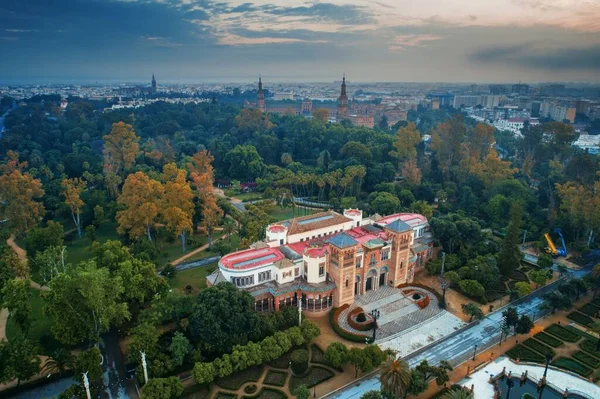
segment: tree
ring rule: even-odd
[[[195,382],[199,384],[205,384],[210,383],[215,379],[216,374],[213,363],[199,363],[201,362],[195,364],[192,373]]]
[[[3,173],[0,176],[0,220],[5,221],[4,224],[7,230],[15,234],[22,234],[28,231],[36,225],[45,212],[44,205],[36,200],[43,198],[44,194],[41,181],[34,178],[30,173],[22,171],[28,163],[18,163],[18,155],[10,150],[8,154],[9,158],[8,164],[0,165],[0,169]]]
[[[468,296],[474,298],[482,298],[485,293],[485,288],[478,281],[474,280],[470,280],[461,280],[458,284],[461,290]]]
[[[312,111],[312,113],[313,119],[319,122],[324,124],[328,122],[329,118],[329,110],[322,108],[316,108],[316,109]]]
[[[63,374],[67,369],[73,368],[74,362],[74,358],[70,351],[69,351],[64,348],[57,348],[52,354],[52,356],[47,358],[42,369],[42,372],[51,374],[58,373],[61,378]]]
[[[4,353],[7,359],[2,368],[6,367],[7,371],[8,381],[16,378],[18,387],[22,380],[27,380],[32,377],[40,371],[40,360],[37,354],[39,349],[34,343],[23,336],[17,336],[7,343],[3,339],[2,342],[3,349],[0,349],[0,353]]]
[[[447,393],[443,396],[443,399],[474,399],[474,396],[473,392],[465,388],[459,387],[461,388],[456,388]]]
[[[394,359],[390,357],[382,364],[380,371],[381,371],[380,376],[381,388],[383,392],[390,395],[395,398],[401,398],[405,397],[411,381],[411,371],[409,365],[404,361],[400,359]]]
[[[25,247],[30,261],[33,260],[38,252],[42,252],[50,247],[57,247],[62,248],[64,243],[63,238],[64,232],[63,227],[60,223],[52,221],[48,221],[46,227],[35,227],[30,230],[27,236]]]
[[[117,231],[121,234],[128,232],[130,238],[134,240],[144,235],[152,242],[152,230],[156,224],[164,191],[163,185],[159,182],[151,179],[143,172],[140,171],[133,174],[128,175],[123,186],[122,191],[117,200],[117,202],[122,209],[117,212],[116,218],[119,225]]]
[[[372,390],[366,392],[361,395],[360,399],[384,399],[382,395],[381,391],[376,390]]]
[[[202,214],[203,218],[202,225],[205,229],[208,236],[208,240],[209,248],[212,248],[213,243],[212,236],[215,227],[217,227],[221,218],[224,214],[222,209],[217,205],[217,196],[211,193],[211,194],[205,196],[203,200],[202,209]]]
[[[180,332],[175,332],[170,344],[169,349],[172,359],[176,366],[181,366],[184,362],[186,355],[191,351],[192,347],[188,339]]]
[[[449,362],[443,360],[436,366],[430,365],[427,360],[424,360],[415,367],[413,371],[420,373],[426,383],[430,378],[435,377],[437,386],[441,386],[450,380],[449,379],[448,372],[453,370],[453,368]]]
[[[474,318],[478,320],[479,319],[481,319],[484,315],[480,308],[475,304],[473,303],[470,303],[466,304],[462,304],[461,306],[463,313],[469,316],[470,316],[469,322],[471,322]]]
[[[184,388],[178,376],[173,376],[166,378],[160,378],[150,379],[147,384],[142,387],[141,393],[143,399],[171,399],[180,397],[183,392]]]
[[[105,173],[112,173],[116,175],[121,175],[125,170],[129,170],[132,167],[139,152],[139,138],[135,133],[133,126],[123,122],[113,123],[111,132],[103,137],[104,141],[104,147],[103,151],[104,157],[104,167]]]
[[[161,201],[161,214],[164,221],[166,229],[181,238],[182,248],[182,252],[185,252],[186,239],[187,233],[193,230],[192,218],[194,211],[193,194],[190,186],[186,179],[186,171],[177,168],[175,164],[166,164],[163,169],[163,177],[165,181],[163,197]]]
[[[307,343],[311,341],[315,338],[319,336],[321,332],[318,326],[309,320],[308,319],[304,319],[301,324],[300,327],[302,335]]]
[[[290,367],[294,375],[301,375],[305,373],[308,369],[309,363],[309,358],[308,351],[304,349],[298,349],[293,351],[290,357]]]
[[[74,361],[74,374],[77,375],[87,372],[89,380],[92,385],[98,384],[102,378],[103,372],[101,363],[102,355],[97,346],[78,353]]]
[[[581,294],[586,292],[588,288],[582,279],[570,279],[569,283],[574,289],[576,294],[575,296],[575,300],[578,300]]]
[[[528,334],[531,330],[532,329],[534,324],[531,318],[525,315],[521,315],[515,327],[515,332],[518,334]]]
[[[72,218],[76,226],[79,238],[82,238],[82,228],[80,216],[83,209],[84,203],[80,196],[85,189],[87,184],[82,178],[74,178],[72,179],[63,179],[61,183],[61,193],[65,199],[65,203],[70,209]]]
[[[227,236],[229,244],[230,242],[231,244],[231,238],[233,234],[237,231],[237,227],[234,221],[230,218],[225,218],[225,220],[223,224],[223,234]]]
[[[536,289],[540,286],[544,286],[549,278],[549,274],[548,270],[533,270],[528,273],[529,278],[536,284]]]
[[[502,313],[504,320],[504,324],[508,327],[515,327],[518,321],[519,316],[515,307],[509,307]]]
[[[328,362],[332,364],[335,368],[341,368],[347,363],[348,349],[343,343],[339,342],[332,342],[327,348],[325,352],[325,357],[327,358]]]
[[[416,127],[415,123],[411,122],[406,126],[400,127],[396,134],[396,139],[394,142],[394,146],[395,150],[390,152],[390,155],[398,160],[400,169],[405,162],[409,160],[416,160],[417,154],[416,146],[421,142],[421,137],[419,132]]]
[[[44,308],[46,312],[54,317],[55,323],[52,329],[57,339],[66,344],[78,344],[86,340],[97,341],[101,333],[108,331],[111,325],[116,325],[129,318],[129,314],[126,303],[121,301],[121,295],[125,291],[121,278],[111,276],[108,269],[97,267],[95,261],[87,261],[82,263],[72,273],[60,274],[52,279],[49,285],[51,290],[41,293],[46,302]]]
[[[415,185],[419,185],[421,182],[422,174],[420,170],[417,165],[416,159],[411,159],[404,162],[402,167],[401,174],[406,180],[408,182]]]
[[[571,307],[571,301],[567,298],[560,294],[555,292],[550,292],[543,295],[544,302],[543,306],[551,311],[553,315],[557,309],[567,309]]]
[[[521,253],[519,248],[520,236],[520,230],[522,215],[522,209],[520,203],[514,202],[511,208],[510,217],[510,222],[506,232],[498,258],[498,265],[501,273],[505,276],[510,276],[519,265],[521,258]]]
[[[537,265],[543,268],[548,268],[552,266],[554,262],[552,257],[548,254],[542,254],[538,256],[538,258]]]
[[[311,395],[311,393],[308,387],[305,384],[299,385],[293,393],[298,399],[309,399]]]
[[[400,202],[398,198],[393,194],[386,192],[375,192],[369,195],[369,204],[372,211],[378,213],[382,215],[387,215],[395,213],[400,207]]]
[[[220,283],[214,286],[201,290],[197,298],[197,305],[190,318],[190,334],[192,339],[210,352],[223,353],[231,352],[233,346],[247,343],[249,333],[257,329],[259,322],[259,317],[255,310],[254,298],[246,291],[238,290],[232,283]]]
[[[226,154],[225,161],[229,166],[228,171],[228,176],[235,179],[247,180],[252,180],[263,175],[266,168],[262,158],[259,154],[254,146],[250,145],[238,145]]]
[[[518,292],[520,297],[530,294],[532,291],[530,284],[527,282],[521,282],[523,281],[515,283],[515,288]]]
[[[30,300],[32,295],[29,288],[30,282],[29,280],[19,279],[8,280],[0,292],[1,305],[9,310],[12,319],[23,334],[26,337],[31,323],[30,317],[31,311],[31,304]]]

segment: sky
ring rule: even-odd
[[[55,83],[123,81],[148,81],[154,72],[159,82],[253,82],[260,73],[265,81],[334,81],[344,73],[351,82],[376,82],[600,82],[600,0],[213,0],[0,0],[0,83]]]

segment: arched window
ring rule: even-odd
[[[368,265],[373,266],[376,264],[376,258],[375,254],[371,254],[370,260],[370,264]]]

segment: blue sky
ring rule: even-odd
[[[119,80],[144,81],[154,72],[159,81],[200,82],[249,80],[260,73],[268,80],[331,81],[345,72],[354,81],[512,82],[517,81],[600,81],[600,0],[347,0],[314,1],[282,0],[1,0],[0,5],[0,82],[62,82]]]

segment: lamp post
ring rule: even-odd
[[[546,356],[546,363],[544,372],[543,377],[544,384],[546,383],[547,371],[548,371],[549,363],[552,358],[552,356],[548,354]]]
[[[301,325],[302,317],[302,299],[300,298],[298,302],[298,312],[299,322],[299,326]]]
[[[371,314],[374,320],[373,330],[373,334],[372,341],[374,344],[376,337],[377,324],[377,320],[380,316],[380,311],[377,309],[373,309],[370,314]]]
[[[440,277],[440,284],[442,291],[442,298],[441,305],[442,309],[445,309],[446,307],[446,303],[445,298],[446,290],[449,288],[450,284],[442,277]]]
[[[507,381],[507,385],[508,389],[506,398],[508,399],[510,397],[510,393],[514,385],[514,381],[512,381],[512,378],[508,378]]]
[[[440,277],[444,278],[443,277],[444,275],[445,261],[445,252],[441,252],[442,261]]]
[[[476,357],[477,350],[477,346],[475,343],[474,349],[473,356],[472,360],[475,361]]]

